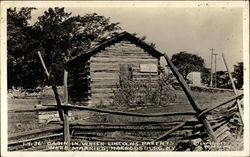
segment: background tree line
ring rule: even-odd
[[[57,85],[61,85],[64,66],[64,64],[68,59],[72,58],[85,51],[91,47],[91,42],[100,42],[116,34],[121,28],[118,23],[114,23],[110,22],[110,18],[98,15],[95,13],[82,16],[71,16],[71,13],[65,12],[64,8],[50,8],[45,11],[43,15],[38,17],[38,20],[30,26],[29,21],[31,18],[31,12],[36,8],[22,8],[20,9],[12,8],[7,9],[7,35],[8,67],[8,88],[10,89],[14,87],[21,87],[25,89],[33,89],[40,85],[44,85],[48,84],[39,60],[36,54],[38,50],[42,52],[43,57],[48,70],[54,77]]]
[[[32,24],[29,23],[31,19],[31,12],[37,8],[22,8],[18,9],[14,8],[9,8],[7,11],[7,27],[8,77],[8,89],[19,87],[26,89],[34,89],[40,86],[48,85],[48,83],[39,59],[36,53],[40,51],[50,74],[54,76],[56,85],[62,85],[62,80],[64,67],[64,63],[68,60],[88,50],[93,42],[98,43],[119,33],[122,29],[117,21],[117,23],[110,22],[110,19],[95,13],[91,14],[86,14],[82,16],[73,16],[62,8],[50,8],[45,11],[43,15],[39,16],[37,21]],[[188,74],[193,71],[198,71],[202,72],[202,82],[205,84],[209,84],[210,80],[210,69],[204,67],[205,64],[204,59],[197,55],[184,52],[179,52],[181,53],[174,54],[171,59],[186,80]],[[243,83],[243,63],[238,63],[234,68],[233,76],[236,80],[236,84],[237,88],[241,88]],[[145,40],[147,36],[144,36],[139,39]],[[152,46],[155,47],[155,43],[148,43]]]

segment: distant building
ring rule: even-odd
[[[201,72],[192,72],[188,74],[187,78],[190,82],[190,84],[199,86],[202,85],[201,82]]]

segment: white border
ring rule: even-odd
[[[7,42],[6,31],[6,9],[10,7],[78,7],[76,8],[82,7],[111,8],[128,7],[140,7],[144,8],[163,7],[169,7],[173,8],[178,7],[178,8],[183,7],[198,7],[202,8],[211,7],[236,7],[243,8],[243,32],[244,36],[243,43],[244,69],[245,67],[244,76],[244,109],[245,113],[244,120],[245,124],[244,139],[244,151],[237,151],[223,152],[219,151],[215,152],[53,152],[53,156],[79,156],[77,155],[86,156],[109,156],[107,157],[114,156],[158,156],[249,156],[249,104],[249,37],[249,2],[245,1],[237,1],[239,2],[231,1],[178,1],[158,1],[154,2],[150,1],[132,1],[134,2],[126,1],[66,1],[5,1],[1,3],[1,70],[1,136],[1,156],[48,156],[52,156],[51,152],[7,152],[7,84],[7,47],[6,40]]]

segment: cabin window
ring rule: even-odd
[[[148,73],[146,72],[151,73],[157,72],[157,65],[155,64],[140,64],[140,72],[143,72]]]
[[[120,67],[120,79],[125,80],[132,80],[132,76],[133,70],[132,69],[132,65],[125,64],[121,64]]]

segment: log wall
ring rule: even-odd
[[[132,79],[141,81],[146,80],[150,77],[153,83],[158,80],[158,71],[151,73],[144,72],[140,72],[140,64],[153,64],[158,66],[159,60],[143,50],[143,49],[133,44],[128,41],[122,41],[106,48],[100,52],[94,55],[90,59],[90,75],[91,81],[90,85],[91,93],[91,103],[96,105],[103,104],[109,104],[111,95],[113,97],[113,91],[116,87],[118,82],[119,82],[120,70],[121,65],[124,64],[129,65],[132,69]]]
[[[69,99],[69,103],[74,104],[84,104],[88,105],[88,101],[90,100],[90,66],[89,61],[84,61],[76,65],[69,70],[68,71],[68,85]]]

